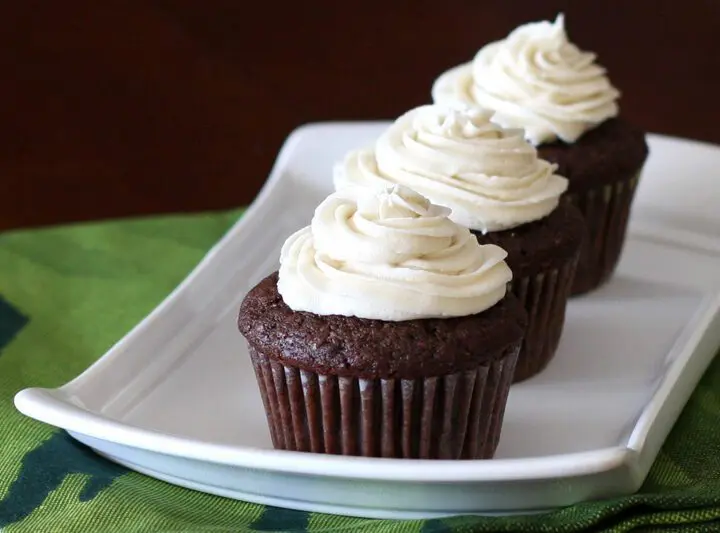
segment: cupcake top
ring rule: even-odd
[[[305,311],[320,315],[340,315],[388,321],[468,316],[479,313],[493,306],[505,296],[507,284],[513,276],[505,261],[506,251],[495,245],[479,245],[472,233],[448,219],[449,209],[432,204],[422,196],[405,187],[394,186],[383,190],[332,194],[317,207],[310,225],[289,237],[281,250],[278,290],[285,304],[295,311]]]
[[[504,127],[523,128],[527,139],[535,145],[561,140],[568,143],[574,142],[585,132],[618,114],[617,100],[620,94],[611,84],[606,75],[606,70],[595,62],[596,54],[581,50],[569,41],[564,25],[564,18],[561,13],[553,23],[546,21],[531,23],[518,27],[505,40],[493,42],[480,49],[471,63],[458,66],[442,74],[433,85],[432,98],[437,103],[478,105],[494,111],[493,121]]]
[[[433,202],[450,208],[452,221],[482,233],[506,230],[543,218],[554,210],[568,185],[568,180],[553,173],[557,166],[538,158],[536,149],[524,140],[522,130],[506,130],[490,121],[491,113],[477,107],[455,108],[438,105],[429,105],[413,109],[399,118],[378,138],[373,149],[362,149],[351,152],[334,169],[335,189],[382,188],[392,184],[405,185],[425,196]]]

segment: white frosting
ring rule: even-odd
[[[476,107],[460,109],[431,105],[414,109],[397,119],[377,140],[374,151],[367,149],[350,152],[334,171],[335,188],[339,190],[363,188],[382,188],[394,183],[409,187],[430,199],[434,203],[452,208],[451,219],[464,226],[483,233],[508,229],[545,217],[555,209],[568,184],[568,180],[554,173],[556,166],[537,157],[537,150],[524,140],[522,130],[505,130],[490,121],[490,113]]]
[[[284,301],[291,309],[323,315],[341,315],[389,321],[464,316],[483,312],[503,298],[512,275],[504,260],[507,253],[496,245],[479,245],[473,234],[448,219],[448,209],[430,203],[427,199],[404,187],[397,186],[378,192],[366,191],[362,194],[334,193],[317,206],[311,225],[290,236],[282,247],[278,289]]]
[[[560,140],[570,143],[576,141],[583,133],[618,114],[617,100],[621,94],[611,85],[604,68],[595,63],[596,55],[590,52],[583,51],[569,41],[564,26],[564,18],[561,13],[553,23],[545,21],[526,24],[515,29],[505,40],[490,43],[479,51],[472,62],[452,69],[441,75],[433,85],[432,94],[434,102],[454,105],[459,103],[477,105],[495,111],[493,121],[504,127],[523,128],[527,139],[535,145]]]

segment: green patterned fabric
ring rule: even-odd
[[[77,375],[158,304],[177,285],[241,212],[95,223],[29,231],[17,231],[0,234],[0,447],[0,530],[37,533],[150,532],[343,531],[382,532],[427,532],[482,531],[520,532],[631,531],[720,531],[720,361],[716,361],[705,375],[662,450],[642,490],[634,496],[607,501],[587,503],[541,515],[504,517],[463,517],[439,520],[394,522],[352,518],[285,510],[235,501],[176,487],[127,470],[99,457],[58,430],[19,415],[11,403],[16,392],[29,386],[56,387]]]

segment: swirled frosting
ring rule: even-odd
[[[557,166],[538,158],[536,149],[524,140],[522,130],[506,130],[491,122],[490,113],[474,106],[462,109],[430,104],[413,109],[396,120],[378,139],[373,150],[364,149],[351,152],[334,168],[335,189],[380,188],[396,183],[409,187],[430,199],[434,203],[451,208],[451,219],[464,226],[483,233],[508,229],[545,217],[555,209],[568,184],[566,179],[553,173]]]
[[[359,194],[333,193],[316,208],[311,224],[288,238],[281,251],[278,291],[290,309],[324,315],[340,315],[389,321],[464,316],[483,312],[503,298],[512,275],[505,261],[506,251],[494,245],[479,245],[472,233],[449,220],[447,208],[431,204],[427,199],[405,187],[396,186],[380,191],[364,191]]]
[[[553,23],[546,21],[531,23],[518,27],[504,40],[490,43],[479,51],[472,62],[452,69],[442,74],[433,85],[432,96],[435,103],[478,105],[494,111],[493,121],[504,127],[524,129],[526,138],[535,145],[560,140],[570,143],[574,142],[586,131],[617,115],[619,111],[617,103],[620,94],[611,84],[606,75],[606,70],[595,62],[596,54],[581,50],[569,41],[564,25],[564,18],[561,13]]]

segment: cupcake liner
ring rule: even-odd
[[[579,254],[576,254],[558,268],[542,272],[535,275],[518,278],[512,282],[512,291],[522,303],[528,315],[528,324],[512,382],[522,381],[537,374],[545,368],[556,352],[564,327],[566,307],[575,274]]]
[[[578,295],[597,288],[610,278],[616,267],[623,248],[631,206],[640,174],[639,172],[631,177],[602,187],[593,188],[583,192],[569,194],[568,198],[582,213],[586,223],[587,235],[580,256],[571,294]]]
[[[436,377],[412,379],[367,379],[320,374],[279,363],[250,345],[249,350],[266,413],[273,446],[278,449],[333,454],[396,458],[452,459],[483,459],[492,457],[498,444],[508,394],[520,346],[515,344],[478,368]]]

